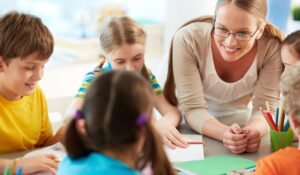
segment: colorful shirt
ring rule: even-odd
[[[27,150],[42,146],[48,138],[52,136],[52,130],[50,122],[48,116],[48,110],[46,100],[39,86],[37,86],[34,91],[32,95],[23,97],[19,100],[15,101],[10,101],[1,96],[0,97],[0,154],[8,153],[13,152]]]
[[[94,69],[94,71],[90,72],[88,72],[85,76],[81,86],[76,95],[76,98],[84,98],[88,88],[91,82],[93,82],[93,80],[103,72],[104,73],[112,70],[112,68],[110,64],[108,62],[107,66],[106,66],[101,69],[99,66]],[[162,94],[162,90],[155,77],[149,69],[148,68],[149,78],[149,82],[152,87],[153,90],[156,95],[158,96]]]
[[[58,168],[58,175],[64,175],[68,174],[77,175],[92,175],[96,174],[111,175],[137,175],[141,174],[137,171],[129,167],[125,164],[122,162],[112,158],[100,153],[92,153],[87,156],[76,160],[73,160],[69,157],[64,158],[62,162],[60,164]]]
[[[255,175],[264,175],[268,174],[277,175],[299,175],[300,173],[300,167],[298,163],[300,162],[300,150],[296,148],[290,147],[286,147],[288,148],[281,149],[274,153],[270,155],[263,158],[257,162],[257,166],[256,170]]]

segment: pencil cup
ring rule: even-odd
[[[270,137],[272,149],[273,153],[274,152],[282,148],[293,145],[292,144],[293,138],[293,134],[292,130],[284,131],[277,131],[270,129]]]

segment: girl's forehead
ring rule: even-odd
[[[141,44],[130,44],[132,45],[126,44],[122,44],[124,45],[119,46],[109,53],[107,54],[111,57],[109,58],[131,58],[139,54],[144,54],[145,50],[145,46]]]

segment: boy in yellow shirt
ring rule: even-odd
[[[44,70],[44,66],[48,61],[53,51],[54,43],[53,37],[49,30],[42,22],[40,18],[31,15],[14,12],[10,12],[0,18],[0,154],[4,154],[24,150],[28,150],[39,147],[51,145],[57,141],[53,136],[50,122],[48,116],[48,112],[46,100],[44,95],[37,83],[41,80]],[[54,155],[43,155],[30,158],[24,158],[18,159],[16,163],[18,167],[22,167],[24,175],[38,172],[51,172],[55,174],[57,166]],[[7,166],[13,163],[14,160],[0,159],[0,173]]]

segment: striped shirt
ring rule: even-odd
[[[103,72],[107,72],[112,70],[112,68],[110,64],[109,64],[101,69],[98,65],[93,71],[87,73],[84,78],[82,83],[75,97],[83,99],[85,97],[87,90],[92,81]],[[150,70],[151,69],[147,69],[149,74],[149,80],[148,80],[156,96],[158,96],[162,94],[162,90],[155,77]]]

